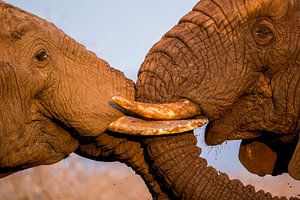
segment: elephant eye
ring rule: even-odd
[[[259,23],[255,25],[253,32],[253,36],[255,40],[259,45],[264,46],[268,45],[269,44],[273,41],[274,35],[274,33],[268,24],[263,23]]]
[[[35,58],[39,61],[43,61],[49,58],[49,54],[48,54],[47,50],[43,49],[39,51],[35,56]]]

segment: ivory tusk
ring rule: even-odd
[[[129,135],[142,136],[150,136],[167,135],[180,133],[189,131],[200,127],[206,124],[208,120],[204,118],[200,119],[181,120],[161,121],[148,121],[128,116],[124,116],[113,122],[108,126],[108,130],[114,132],[121,133]]]
[[[186,99],[182,99],[175,102],[169,103],[162,103],[158,104],[154,103],[145,103],[128,100],[122,97],[117,96],[112,98],[113,101],[120,106],[126,110],[127,110],[137,115],[150,119],[162,120],[185,119],[193,117],[197,115],[200,115],[201,111],[199,106],[196,104]]]

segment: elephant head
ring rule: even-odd
[[[195,146],[196,140],[192,133],[156,138],[125,137],[112,132],[119,124],[111,126],[111,123],[124,115],[110,101],[112,97],[117,95],[133,100],[135,93],[134,84],[118,71],[110,68],[108,64],[94,55],[54,26],[46,21],[0,1],[0,89],[0,127],[1,133],[0,162],[0,171],[2,175],[37,165],[55,163],[74,151],[86,157],[97,160],[125,162],[139,173],[145,181],[154,198],[161,199],[237,198],[264,197],[269,198],[270,194],[262,192],[255,193],[253,186],[243,186],[238,180],[231,180],[224,174],[219,174],[212,167],[207,167],[204,159],[199,158],[200,150]],[[269,130],[270,126],[266,122],[266,129],[252,131],[251,126],[238,130],[236,125],[230,123],[242,110],[243,106],[247,105],[246,114],[253,112],[271,95],[285,95],[276,90],[271,78],[267,78],[275,64],[281,60],[279,55],[287,56],[282,52],[274,59],[268,58],[275,63],[271,66],[265,65],[260,69],[259,63],[272,52],[271,43],[275,41],[275,33],[269,31],[269,23],[252,27],[264,27],[257,30],[258,34],[248,35],[247,31],[255,21],[245,18],[260,13],[256,9],[264,7],[254,3],[251,15],[241,8],[232,10],[231,6],[242,7],[241,3],[217,2],[204,0],[176,26],[157,43],[149,53],[140,70],[136,96],[140,101],[160,103],[172,101],[176,104],[164,104],[164,107],[171,107],[171,113],[185,105],[198,113],[200,107],[202,111],[212,122],[206,135],[208,143],[215,144],[224,140],[242,138],[251,139],[262,134],[285,134],[294,141],[299,129],[290,134],[287,127],[291,119],[286,118],[285,131]],[[296,3],[287,5],[287,11],[297,10]],[[228,123],[228,131],[225,138],[221,128]],[[297,64],[297,54],[290,53],[291,59]],[[264,147],[270,144],[260,138],[259,143]],[[248,42],[240,43],[244,39],[253,40],[246,49]],[[161,107],[157,105],[143,105],[147,108]],[[149,124],[139,120],[137,124],[144,124],[146,129]],[[282,9],[282,13],[289,13],[297,20],[295,15]],[[293,36],[297,38],[297,32],[289,31]],[[228,19],[226,12],[234,12]],[[235,84],[244,77],[243,84]],[[260,104],[256,104],[256,98],[261,98]],[[254,144],[248,139],[246,146]],[[260,48],[255,48],[257,44],[264,45]],[[229,85],[222,89],[222,83]],[[121,101],[122,106],[126,105],[126,101]],[[194,117],[194,113],[184,117]],[[241,125],[245,121],[242,114]],[[125,126],[133,121],[125,121]],[[149,114],[142,113],[147,119]],[[270,43],[264,43],[269,37]],[[281,101],[276,100],[278,107]],[[199,122],[196,118],[191,122]],[[209,135],[215,133],[216,137]]]
[[[262,175],[269,174],[275,175],[286,172],[296,179],[300,179],[300,152],[299,133],[300,89],[299,85],[300,77],[300,2],[293,0],[279,1],[275,0],[253,0],[249,1],[229,0],[202,0],[169,31],[152,48],[147,55],[140,69],[137,84],[137,100],[147,102],[167,102],[182,99],[188,99],[200,106],[203,115],[207,116],[210,121],[206,130],[205,137],[206,143],[212,145],[219,144],[226,140],[244,139],[240,148],[240,160],[249,171]],[[209,169],[200,164],[199,158],[195,154],[196,150],[192,150],[193,142],[193,137],[188,135],[172,136],[164,139],[160,138],[145,139],[148,149],[149,156],[157,173],[177,196],[188,199],[207,198],[217,198],[215,194],[232,186],[221,188],[205,193],[206,189],[227,181],[222,178],[213,169]],[[243,188],[237,184],[232,188]]]
[[[26,12],[0,1],[0,111],[0,136],[1,140],[0,151],[0,171],[2,175],[30,167],[43,164],[51,164],[59,161],[77,149],[79,137],[92,137],[99,136],[107,127],[109,123],[122,116],[121,112],[109,105],[112,96],[119,95],[132,99],[134,98],[134,83],[128,79],[120,72],[110,67],[104,60],[100,59],[93,53],[89,51],[59,30],[54,25]]]
[[[110,67],[108,63],[101,59],[61,31],[52,24],[38,17],[0,1],[0,133],[0,178],[20,170],[40,165],[56,163],[74,152],[89,158],[104,161],[118,161],[125,162],[139,173],[145,181],[153,196],[167,197],[150,171],[149,166],[144,155],[144,149],[137,138],[127,138],[115,135],[107,130],[110,124],[125,115],[111,101],[113,96],[121,96],[132,101],[135,97],[135,90],[134,83],[125,77],[123,73]],[[155,122],[145,126],[158,126]],[[186,130],[193,130],[183,124]],[[167,124],[167,129],[171,127]]]

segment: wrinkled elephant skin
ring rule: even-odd
[[[129,100],[136,99],[141,102],[165,103],[176,102],[185,99],[200,108],[202,114],[210,120],[205,136],[207,144],[217,144],[230,139],[244,139],[240,152],[240,159],[250,171],[263,175],[271,173],[274,175],[288,171],[293,178],[299,179],[299,103],[299,67],[300,61],[298,40],[300,41],[299,27],[300,1],[258,0],[249,1],[229,0],[202,0],[150,50],[140,69],[135,93],[134,84],[118,71],[113,69],[104,61],[46,21],[0,1],[0,132],[1,143],[0,152],[0,177],[19,170],[43,164],[51,164],[57,162],[73,152],[94,160],[107,161],[121,161],[132,167],[145,181],[154,199],[272,199],[271,194],[262,191],[256,192],[252,186],[244,186],[239,180],[230,180],[226,174],[219,173],[211,167],[207,167],[207,162],[199,156],[201,150],[196,147],[197,140],[191,133],[177,134],[170,136],[144,138],[121,135],[107,130],[110,124],[124,115],[121,108],[111,102],[112,96],[121,96]],[[261,161],[267,158],[268,165]],[[254,161],[258,165],[247,165]]]
[[[231,0],[202,0],[169,31],[152,48],[147,55],[139,71],[137,86],[137,100],[145,102],[159,102],[163,103],[180,99],[188,99],[199,105],[203,113],[210,121],[206,130],[205,137],[206,143],[212,145],[219,144],[226,140],[243,139],[239,157],[244,165],[249,171],[262,175],[270,174],[275,175],[287,172],[294,178],[300,180],[300,146],[299,141],[300,123],[300,42],[300,1],[258,0],[247,1]],[[159,139],[144,140],[149,145],[148,152],[158,173],[177,197],[189,199],[198,199],[197,194],[204,193],[202,198],[210,198],[219,192],[212,190],[210,194],[205,193],[203,185],[208,185],[199,171],[202,169],[200,165],[183,172],[196,162],[194,158],[187,159],[191,146],[181,144],[181,150],[175,149],[170,153],[163,150],[168,148],[168,142],[174,136],[170,136],[165,143]],[[187,181],[188,178],[191,184],[181,185],[177,181]],[[214,175],[211,182],[218,182],[220,176]],[[155,164],[158,159],[166,161],[164,165]]]
[[[99,136],[107,128],[108,124],[122,116],[121,112],[109,105],[112,97],[118,95],[131,99],[134,99],[134,83],[126,78],[122,73],[110,67],[107,63],[63,33],[52,24],[12,6],[0,1],[0,111],[0,136],[1,140],[0,151],[0,172],[3,176],[15,171],[42,164],[52,164],[64,158],[77,149],[80,137],[92,137]]]
[[[281,150],[290,153],[289,157],[296,156],[300,150],[295,150],[299,135],[300,86],[299,88],[300,72],[299,46],[300,32],[299,22],[300,18],[299,1],[282,1],[259,0],[246,2],[238,1],[215,1],[203,0],[196,5],[193,10],[181,19],[179,23],[168,32],[164,36],[150,51],[140,69],[137,84],[137,96],[139,100],[150,102],[163,102],[183,98],[192,100],[200,106],[204,114],[210,121],[205,136],[207,144],[219,144],[226,140],[235,139],[252,139],[271,135],[274,143],[278,144],[275,155],[280,145]],[[290,164],[289,174],[295,178],[300,178],[294,164]],[[252,162],[247,155],[242,156],[245,162]],[[286,166],[281,166],[284,172],[288,171],[287,161]],[[256,149],[252,146],[252,151],[260,153],[260,148]],[[267,173],[277,175],[270,168]],[[239,151],[242,155],[248,151]],[[294,148],[291,152],[289,146]],[[256,163],[258,168],[261,163]],[[299,160],[294,157],[292,160]],[[288,143],[292,145],[283,145]]]

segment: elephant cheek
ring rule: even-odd
[[[272,174],[276,163],[277,157],[277,153],[272,150],[268,145],[259,141],[255,141],[250,143],[246,142],[243,141],[240,147],[239,152],[239,159],[240,161],[247,170],[252,173],[256,174],[260,176],[264,176],[268,174]]]

